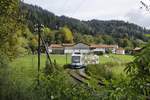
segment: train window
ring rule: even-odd
[[[80,56],[72,56],[72,63],[80,63]]]
[[[79,52],[75,52],[75,54],[82,54]]]

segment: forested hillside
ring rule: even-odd
[[[150,30],[146,30],[146,29],[134,24],[122,21],[113,20],[109,21],[94,20],[88,21],[81,21],[77,19],[67,17],[63,16],[57,16],[54,14],[37,6],[30,5],[23,3],[22,2],[22,6],[21,6],[24,11],[25,9],[28,14],[27,17],[29,25],[31,25],[31,26],[37,23],[38,20],[41,24],[42,23],[48,27],[55,29],[59,27],[63,27],[65,25],[69,26],[69,27],[72,31],[87,34],[113,34],[111,33],[118,34],[126,34],[126,32],[129,36],[133,35],[138,37],[139,34],[150,33]]]
[[[114,20],[108,21],[95,20],[87,21],[81,21],[77,19],[71,18],[64,16],[58,16],[52,13],[37,6],[30,5],[28,4],[23,3],[21,4],[22,14],[23,12],[26,16],[27,23],[32,33],[33,31],[34,33],[34,28],[33,28],[35,24],[40,23],[44,25],[52,30],[58,30],[63,27],[66,26],[72,31],[73,35],[74,42],[94,43],[100,44],[98,43],[105,44],[117,44],[122,47],[127,48],[133,48],[141,45],[148,41],[148,39],[143,35],[150,33],[150,30],[148,30],[144,28],[134,24],[127,22]],[[54,38],[52,39],[51,37],[51,40],[55,40],[51,42],[54,43],[60,43],[65,41],[61,41],[62,39],[61,37],[58,42],[55,36]]]

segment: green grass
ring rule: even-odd
[[[150,34],[144,34],[144,36],[149,37],[150,37]]]
[[[25,85],[29,86],[34,82],[32,81],[36,79],[35,78],[37,75],[37,55],[26,55],[26,56],[18,58],[13,61],[10,66],[12,67],[10,68],[11,74],[11,78],[10,76],[11,80],[13,80],[15,82],[19,82],[19,81]],[[57,64],[62,65],[66,64],[66,59],[66,55],[51,55],[52,61],[56,60]],[[42,56],[41,54],[41,72],[45,66],[46,58],[47,57],[43,54]],[[68,61],[67,61],[68,63],[72,62],[70,60],[70,55],[67,56],[68,57]]]
[[[109,56],[107,57],[104,55],[100,56],[100,63],[106,65],[104,64],[110,63],[114,63],[115,64],[116,62],[116,66],[112,67],[111,68],[111,69],[113,73],[113,74],[117,76],[121,74],[125,75],[124,69],[126,66],[126,64],[132,61],[133,61],[134,57],[130,55],[121,55],[111,54],[106,56]]]
[[[114,62],[123,63],[127,63],[131,61],[133,61],[134,57],[130,55],[121,55],[111,54],[106,56],[109,56],[107,57],[104,55],[100,56],[100,63],[103,64],[110,62]]]
[[[14,60],[11,64],[11,68],[10,69],[11,73],[11,77],[10,77],[14,82],[18,82],[22,84],[22,85],[26,85],[27,87],[31,85],[34,81],[37,75],[37,55],[27,55],[23,57],[21,57],[19,58]],[[120,64],[114,67],[112,67],[112,69],[113,73],[117,75],[123,73],[123,69],[125,68],[125,63],[127,63],[133,60],[134,59],[133,56],[125,55],[115,55],[113,54],[109,55],[109,57],[101,56],[100,57],[100,63],[102,64],[106,64],[110,62],[116,62]],[[65,63],[66,65],[66,55],[50,55],[52,60],[52,61],[56,60],[57,64],[61,65],[62,67]],[[46,58],[46,57],[43,53],[41,56],[41,72],[45,66]],[[68,58],[67,62],[68,64],[71,63],[71,57],[69,54],[67,57]]]

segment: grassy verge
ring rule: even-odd
[[[29,86],[33,83],[33,81],[37,75],[37,55],[28,55],[23,57],[22,57],[15,60],[11,63],[11,65],[12,67],[10,68],[11,72],[11,79],[15,82],[20,82],[24,85]],[[110,67],[113,73],[117,76],[119,74],[125,73],[123,71],[123,70],[125,66],[125,64],[133,60],[134,59],[133,56],[125,55],[116,55],[112,54],[107,56],[110,56],[108,57],[104,56],[100,56],[100,64],[104,65],[105,66]],[[57,64],[61,65],[62,67],[65,63],[66,64],[66,55],[51,55],[52,61],[56,60]],[[41,55],[41,72],[45,66],[46,58],[45,54]],[[68,64],[71,63],[71,57],[69,54],[67,57],[68,58],[67,61]],[[113,68],[112,66],[113,63]]]

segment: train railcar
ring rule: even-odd
[[[71,66],[74,68],[82,68],[88,65],[89,64],[99,64],[99,56],[90,54],[83,54],[79,52],[74,52],[71,57]]]
[[[85,67],[86,66],[84,62],[83,57],[84,57],[83,54],[82,54],[78,52],[74,52],[72,55],[71,60],[71,64],[73,68],[78,68]]]

